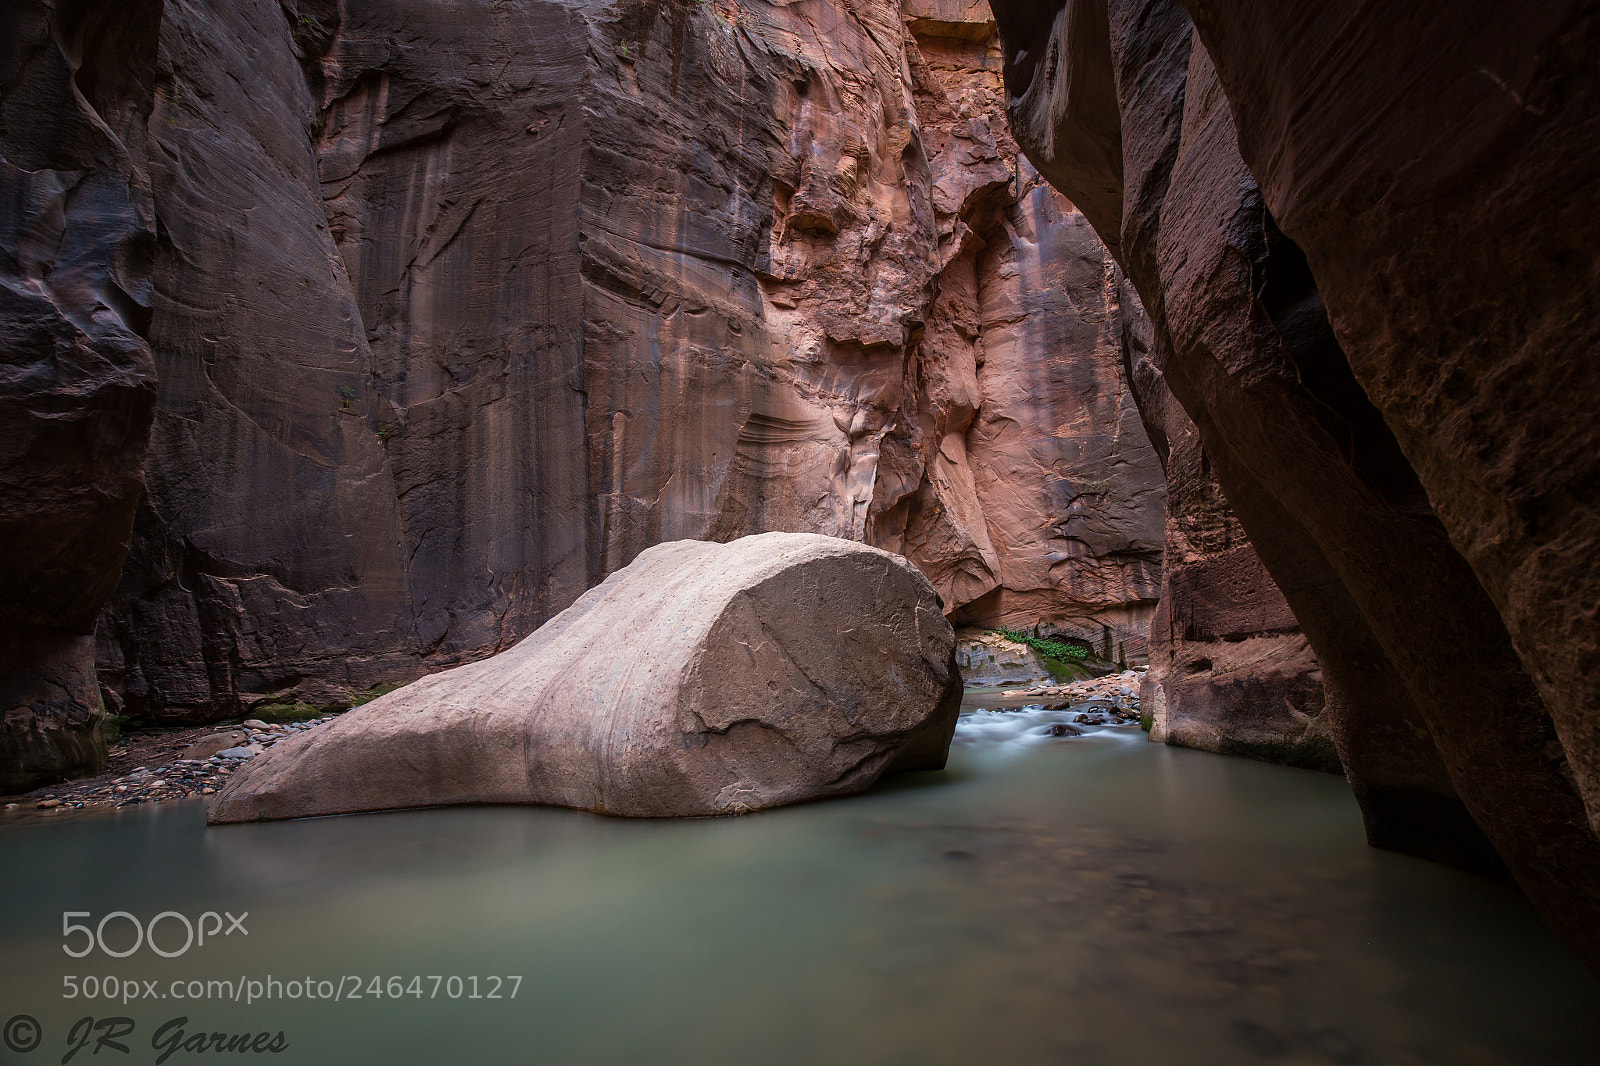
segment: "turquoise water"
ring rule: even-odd
[[[206,829],[198,803],[0,821],[0,1018],[36,1018],[42,1043],[28,1054],[0,1048],[0,1062],[61,1062],[75,1021],[126,1017],[128,1054],[87,1046],[72,1062],[155,1062],[157,1027],[184,1017],[183,1033],[284,1033],[285,1051],[240,1055],[177,1051],[167,1062],[380,1063],[758,1063],[1389,1064],[1594,1063],[1600,1060],[1600,990],[1511,891],[1436,866],[1367,849],[1349,790],[1334,777],[1147,744],[1137,729],[1104,729],[1066,740],[1041,735],[1060,713],[967,716],[946,772],[905,775],[862,797],[727,819],[637,823],[533,807],[452,809]],[[239,931],[165,960],[145,946],[123,959],[63,954],[62,911],[136,915],[248,912]],[[267,981],[302,981],[300,999],[175,1000],[173,981]],[[138,1000],[83,999],[84,976],[137,981]],[[346,992],[361,988],[361,999],[304,999],[304,979]],[[133,944],[132,925],[116,917],[103,930],[113,952]],[[181,922],[163,918],[156,940],[167,951],[183,944]]]

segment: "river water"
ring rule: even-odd
[[[219,1054],[179,1050],[166,1060],[333,1064],[648,1063],[1585,1064],[1600,1062],[1600,988],[1563,950],[1516,894],[1489,882],[1365,847],[1356,807],[1338,778],[1145,743],[1136,727],[1086,728],[1086,736],[1052,737],[1048,727],[1072,714],[1039,710],[984,710],[978,698],[964,715],[947,771],[900,776],[865,796],[742,817],[659,823],[622,821],[545,808],[448,809],[206,829],[198,803],[0,821],[0,1013],[21,1053],[0,1045],[0,1062],[148,1063],[198,1034],[280,1033],[281,1053]],[[82,932],[62,937],[63,911],[92,926],[114,910],[143,923],[171,911],[206,928],[241,923],[170,959],[144,945],[123,958],[67,956],[90,939]],[[107,919],[101,938],[112,952],[132,946],[135,931],[127,917]],[[156,922],[155,945],[175,953],[186,940],[176,917]]]

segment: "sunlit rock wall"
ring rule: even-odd
[[[912,557],[964,622],[1064,632],[1107,656],[1140,659],[1160,580],[1162,476],[1117,369],[1138,307],[1085,221],[1019,159],[1004,124],[995,29],[983,5],[654,3],[307,2],[168,3],[159,44],[165,71],[148,124],[159,154],[151,177],[162,225],[151,336],[162,383],[145,495],[122,588],[101,626],[101,675],[135,715],[196,721],[271,699],[326,701],[501,650],[654,542],[811,530],[873,543]]]
[[[1083,219],[1019,160],[1000,113],[998,42],[982,5],[894,1],[624,3],[462,0],[155,0],[132,5],[13,5],[6,14],[4,283],[6,467],[0,626],[6,636],[4,766],[11,785],[85,769],[101,759],[100,706],[159,721],[216,719],[274,699],[326,703],[503,649],[654,542],[785,530],[825,532],[901,550],[929,575],[958,621],[1064,633],[1107,657],[1139,659],[1159,583],[1161,476],[1117,370],[1143,314]]]

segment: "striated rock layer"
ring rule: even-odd
[[[1448,481],[1441,434],[1493,469],[1498,421],[1474,413],[1492,393],[1470,391],[1485,366],[1516,378],[1514,353],[1555,327],[1531,308],[1559,313],[1594,290],[1545,246],[1527,245],[1527,315],[1474,340],[1477,363],[1410,361],[1421,336],[1463,337],[1475,327],[1442,321],[1459,310],[1438,286],[1471,276],[1448,246],[1469,231],[1463,217],[1434,212],[1440,195],[1463,206],[1494,201],[1491,189],[1548,203],[1582,184],[1592,161],[1561,168],[1565,125],[1592,114],[1592,94],[1567,98],[1544,141],[1522,115],[1483,127],[1442,79],[1414,78],[1418,65],[1396,62],[1390,44],[1432,56],[1438,39],[1494,34],[1513,14],[1474,23],[1448,11],[1402,17],[1440,22],[1440,35],[1339,9],[1310,15],[1251,4],[1195,4],[1210,30],[1241,51],[1235,81],[1222,80],[1183,9],[1165,0],[1074,0],[1046,5],[1000,3],[1013,125],[1045,175],[1078,200],[1138,288],[1153,322],[1152,361],[1198,430],[1219,484],[1310,641],[1323,672],[1328,726],[1376,844],[1488,871],[1500,861],[1582,955],[1600,963],[1600,844],[1587,821],[1576,766],[1589,757],[1565,719],[1560,733],[1533,678],[1551,661],[1580,662],[1582,645],[1556,636],[1561,626],[1507,629],[1518,616],[1496,587],[1480,545],[1509,542],[1448,494],[1437,512],[1428,491]],[[1333,247],[1363,228],[1387,243],[1337,255],[1347,280],[1361,276],[1367,302],[1325,306],[1315,263],[1282,231],[1256,180],[1260,173],[1280,181],[1274,202]],[[1590,24],[1565,6],[1535,31],[1522,26],[1493,46],[1556,71]],[[1547,507],[1552,546],[1582,527],[1582,497],[1565,495],[1570,463],[1529,481],[1529,507]],[[1557,359],[1523,381],[1529,404],[1554,402]],[[1358,219],[1351,204],[1409,203],[1415,181],[1418,209]],[[1254,131],[1297,131],[1281,142],[1235,134],[1236,112],[1262,119]],[[1529,36],[1563,26],[1569,35],[1555,52],[1540,52]],[[1379,357],[1366,348],[1379,326],[1406,334]],[[1330,81],[1327,56],[1362,73]],[[1423,150],[1416,133],[1452,141],[1448,151]],[[1061,150],[1085,142],[1105,148],[1100,155],[1064,155]],[[1526,172],[1558,184],[1526,192]],[[1240,155],[1240,143],[1258,150],[1254,174]],[[1473,63],[1457,48],[1448,65]]]
[[[0,791],[21,790],[103,762],[102,701],[94,671],[94,619],[115,588],[129,540],[155,397],[151,351],[144,337],[150,317],[149,269],[156,230],[146,166],[146,129],[155,81],[160,2],[90,3],[58,7],[42,0],[19,0],[0,9],[0,718]]]
[[[100,636],[100,675],[134,715],[181,721],[222,717],[269,698],[346,703],[354,693],[502,651],[653,543],[684,538],[727,540],[764,530],[812,531],[877,544],[913,559],[963,621],[1061,632],[1111,658],[1139,659],[1159,586],[1161,473],[1117,368],[1138,308],[1085,220],[1018,159],[1001,111],[998,43],[986,8],[863,3],[629,3],[172,0],[160,27],[161,82],[149,122],[155,209],[160,219],[150,334],[162,384],[133,550]]]
[[[1150,668],[1141,678],[1141,705],[1151,721],[1151,740],[1338,773],[1343,771],[1331,733],[1321,669],[1288,604],[1263,565],[1217,481],[1199,433],[1166,388],[1164,379],[1146,355],[1139,355],[1131,376],[1144,416],[1158,427],[1152,438],[1164,456],[1168,483],[1167,535],[1161,599],[1150,628]]]
[[[1292,12],[1277,4],[1243,1],[1187,4],[1216,67],[1238,129],[1238,144],[1278,225],[1302,247],[1356,377],[1395,433],[1447,532],[1500,615],[1552,721],[1594,829],[1600,831],[1600,571],[1600,457],[1594,413],[1600,396],[1600,245],[1588,194],[1600,179],[1595,129],[1600,97],[1593,60],[1600,46],[1600,12],[1572,0],[1526,9],[1498,4],[1408,8],[1368,21],[1347,1]]]
[[[767,533],[724,544],[685,540],[653,546],[516,646],[494,657],[425,678],[344,715],[324,729],[288,740],[248,763],[208,807],[212,823],[465,803],[538,803],[641,818],[725,814],[862,791],[887,771],[941,768],[945,761],[962,698],[953,631],[928,580],[902,558],[857,543],[809,534]]]

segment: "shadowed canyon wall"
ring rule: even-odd
[[[7,3],[0,11],[0,335],[0,699],[0,791],[24,786],[38,776],[54,776],[105,759],[100,698],[94,671],[94,619],[116,586],[143,480],[141,472],[156,395],[152,352],[144,337],[150,314],[149,265],[155,233],[144,124],[154,90],[160,0],[112,5],[79,5],[58,13],[46,2]]]
[[[1151,740],[1338,773],[1343,771],[1331,733],[1321,669],[1287,602],[1266,570],[1220,486],[1198,429],[1171,395],[1146,343],[1129,346],[1131,386],[1163,459],[1167,477],[1167,524],[1162,592],[1150,633],[1150,666],[1141,683],[1141,709],[1149,716]]]
[[[1256,3],[1195,3],[1201,35],[1184,9],[1165,0],[1069,0],[1065,4],[996,4],[1006,43],[1009,111],[1019,138],[1044,175],[1080,204],[1139,290],[1152,321],[1151,361],[1196,427],[1217,481],[1309,640],[1323,673],[1327,723],[1375,844],[1491,872],[1497,855],[1580,955],[1600,963],[1600,847],[1585,812],[1581,769],[1597,756],[1584,739],[1595,718],[1583,685],[1555,692],[1551,668],[1574,669],[1592,652],[1594,628],[1572,601],[1595,575],[1575,546],[1595,531],[1590,448],[1579,461],[1552,441],[1575,441],[1593,416],[1566,398],[1593,394],[1593,360],[1548,358],[1554,340],[1590,348],[1593,323],[1573,310],[1594,303],[1594,240],[1561,207],[1592,180],[1593,71],[1574,58],[1594,34],[1593,15],[1567,4],[1525,25],[1501,9],[1478,21],[1439,6],[1367,18],[1342,5],[1312,13]],[[1505,200],[1519,242],[1524,218],[1539,217],[1517,260],[1477,248],[1466,220]],[[1528,108],[1501,70],[1553,94]],[[1534,593],[1557,572],[1569,574],[1560,596]],[[1514,313],[1495,319],[1508,279],[1515,283]],[[1527,624],[1527,606],[1538,600],[1558,619]],[[1523,413],[1537,409],[1549,435],[1539,444]],[[1493,260],[1504,269],[1493,283],[1472,264]],[[1498,60],[1474,76],[1467,68],[1484,56]],[[1518,379],[1509,400],[1495,383]],[[1529,470],[1512,492],[1511,467]],[[1218,38],[1223,73],[1207,49]],[[1324,302],[1324,275],[1340,296]]]
[[[199,721],[240,713],[264,699],[331,703],[505,648],[653,543],[687,537],[723,540],[766,530],[816,531],[901,551],[926,572],[958,621],[1060,632],[1110,657],[1140,657],[1161,580],[1162,471],[1118,369],[1144,315],[1090,225],[1020,157],[1006,130],[995,27],[983,5],[814,0],[793,4],[175,0],[143,11],[145,89],[119,111],[141,138],[110,171],[141,194],[139,276],[123,284],[147,308],[130,334],[149,420],[151,369],[160,385],[127,561],[98,631],[100,676],[113,710],[162,721]],[[82,645],[119,558],[91,567],[101,585],[73,631]],[[134,449],[117,528],[125,544],[140,466]],[[22,208],[7,232],[35,224]]]

